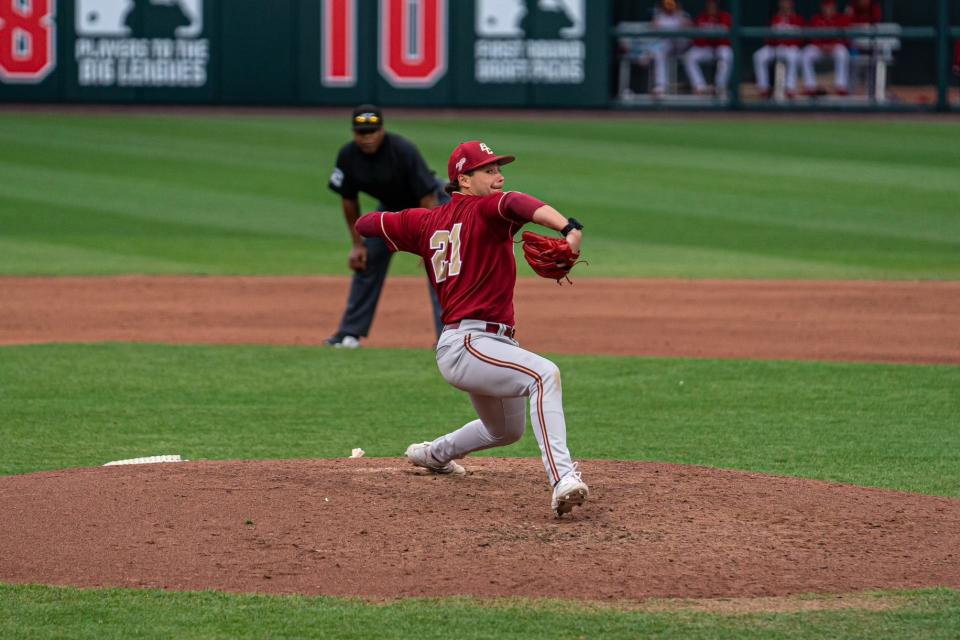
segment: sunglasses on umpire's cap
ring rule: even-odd
[[[372,132],[383,128],[383,116],[381,111],[378,107],[369,104],[365,104],[357,107],[353,110],[351,118],[352,127],[355,132],[362,133]]]
[[[466,174],[477,169],[494,163],[501,165],[512,163],[515,159],[513,155],[497,156],[488,145],[479,141],[470,141],[459,144],[454,150],[449,158],[448,165],[449,188],[454,191],[458,185],[458,175]]]

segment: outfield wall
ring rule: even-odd
[[[609,100],[609,2],[574,0],[571,11],[556,8],[525,10],[510,0],[175,0],[0,0],[0,101],[347,105],[362,102],[426,106],[605,106]]]
[[[653,0],[311,0],[0,0],[0,102],[249,104],[256,105],[346,105],[369,101],[392,106],[490,107],[623,107],[616,79],[618,42],[614,22],[649,17]],[[898,53],[890,76],[907,85],[913,80],[939,83],[941,109],[946,107],[948,36],[939,37],[960,11],[956,0],[885,0],[893,17],[927,24],[913,30],[922,32]],[[772,2],[726,0],[741,19],[742,49],[734,76],[734,101],[712,106],[740,108],[738,87],[753,81],[749,55],[765,35],[746,33],[748,27],[765,26]],[[689,0],[683,6],[696,14],[703,0]],[[800,0],[801,9],[809,14],[816,0]]]

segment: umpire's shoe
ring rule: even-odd
[[[436,460],[430,452],[430,442],[413,443],[406,449],[406,456],[413,465],[427,469],[434,473],[441,474],[450,474],[460,476],[466,475],[466,470],[460,465],[452,460],[444,464]]]
[[[324,341],[324,345],[337,348],[352,349],[360,348],[360,342],[358,337],[350,335],[341,335],[337,334],[329,338]]]

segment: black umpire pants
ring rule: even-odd
[[[367,249],[367,268],[362,271],[355,271],[352,280],[347,305],[338,330],[339,336],[350,335],[361,337],[368,336],[383,287],[392,256],[385,241],[379,238],[365,238],[364,243]],[[438,338],[442,331],[441,310],[439,301],[428,277],[428,287],[432,304],[436,334]]]
[[[392,257],[385,241],[379,238],[365,238],[364,243],[367,249],[367,265],[365,270],[354,272],[348,297],[347,306],[340,323],[338,337],[349,335],[360,337],[367,337],[372,323]],[[441,317],[442,311],[439,301],[431,283],[428,269],[428,289],[432,305],[436,334],[438,339],[443,329]],[[450,201],[451,197],[443,189],[444,183],[438,179],[438,197],[440,204]]]

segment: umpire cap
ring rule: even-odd
[[[363,104],[356,107],[352,113],[351,120],[353,131],[360,133],[367,133],[379,130],[383,127],[383,117],[382,112],[379,107],[371,104]]]

